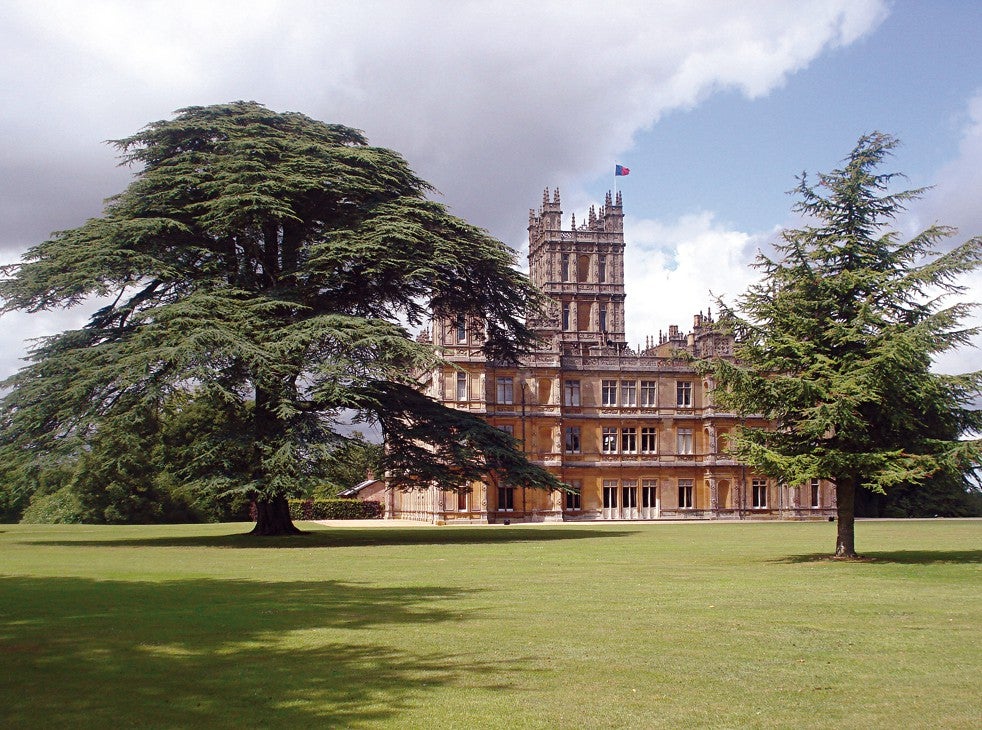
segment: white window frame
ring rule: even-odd
[[[579,380],[564,380],[564,405],[568,406],[577,407],[581,406],[581,384]]]
[[[621,395],[621,405],[625,407],[637,407],[637,383],[634,381],[620,381]]]
[[[564,453],[581,453],[581,434],[579,426],[566,426],[564,433]]]
[[[752,509],[768,509],[768,488],[766,479],[753,479],[751,484],[752,498]]]
[[[621,429],[621,452],[631,454],[637,453],[637,448],[638,444],[637,439],[637,427],[626,427]]]
[[[458,372],[456,378],[456,390],[455,392],[457,401],[464,401],[468,400],[468,389],[467,374],[463,372]]]
[[[641,427],[641,434],[640,447],[641,453],[649,454],[653,454],[657,453],[657,429],[654,427]]]
[[[501,404],[510,405],[514,404],[514,378],[508,376],[496,377],[496,403]]]
[[[812,509],[821,509],[821,499],[820,480],[816,478],[810,480],[810,505]]]
[[[692,398],[692,381],[686,381],[680,380],[676,382],[676,406],[680,408],[691,408],[693,403]]]
[[[678,503],[679,509],[694,509],[694,480],[690,479],[678,479]]]
[[[603,379],[601,382],[602,395],[601,402],[603,406],[617,406],[617,401],[618,381],[611,379]]]
[[[582,480],[570,480],[569,484],[573,491],[565,493],[564,502],[564,511],[580,511],[582,507],[581,497],[582,493]]]
[[[618,437],[618,430],[616,427],[602,426],[601,441],[601,452],[603,453],[610,454],[617,453]]]
[[[641,381],[641,407],[648,408],[653,408],[657,406],[657,401],[658,381]]]
[[[677,428],[676,453],[679,455],[692,455],[694,452],[694,437],[692,428]]]

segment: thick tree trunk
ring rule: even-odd
[[[837,480],[836,485],[837,511],[837,535],[835,557],[848,559],[858,557],[855,548],[855,494],[856,484],[852,475]]]
[[[256,525],[250,534],[263,536],[296,535],[306,534],[295,526],[289,514],[289,508],[286,498],[282,496],[256,500],[257,518]]]

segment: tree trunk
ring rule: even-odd
[[[856,487],[855,480],[851,475],[837,480],[836,485],[837,511],[837,535],[835,557],[848,559],[858,557],[855,548],[855,491]]]
[[[263,536],[296,535],[306,534],[295,526],[290,516],[288,503],[286,498],[282,496],[278,496],[270,498],[261,498],[256,500],[257,519],[255,527],[250,534]]]

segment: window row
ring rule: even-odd
[[[656,427],[626,427],[602,426],[601,430],[600,451],[607,454],[632,454],[636,453],[653,454],[658,452],[657,431]],[[692,455],[694,451],[693,428],[676,428],[675,453],[681,455]],[[582,453],[581,426],[567,426],[564,430],[564,451],[568,453]]]
[[[562,253],[560,263],[560,279],[564,282],[573,281],[575,275],[575,281],[582,283],[589,281],[590,257],[586,255],[576,257],[567,253]],[[598,283],[607,283],[607,270],[608,260],[606,255],[600,254],[597,259],[596,279]]]
[[[601,384],[601,405],[612,407],[635,407],[652,408],[657,406],[658,394],[658,381],[650,380],[635,381],[607,379],[602,379]],[[509,375],[495,378],[495,403],[508,405],[515,403],[515,379]],[[583,403],[581,380],[568,379],[563,381],[563,405],[579,408]],[[692,381],[676,381],[676,406],[682,408],[692,408]],[[468,400],[468,373],[458,372],[456,376],[456,400]]]

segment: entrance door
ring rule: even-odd
[[[660,516],[660,503],[658,495],[657,480],[651,479],[642,479],[641,496],[641,519],[658,519]]]

